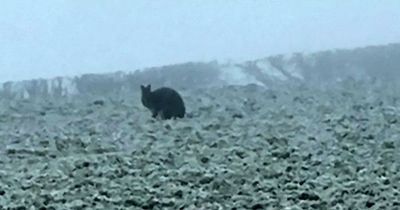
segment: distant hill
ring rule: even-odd
[[[139,89],[139,84],[151,84],[155,87],[162,86],[170,86],[181,89],[190,88],[202,88],[214,86],[256,84],[268,87],[275,84],[304,83],[311,85],[322,86],[334,83],[349,78],[357,80],[374,80],[395,81],[400,79],[400,44],[379,45],[353,49],[340,49],[318,52],[309,54],[295,53],[287,55],[277,55],[241,63],[219,63],[215,61],[206,63],[194,62],[150,68],[128,72],[119,72],[104,74],[89,74],[73,77],[60,77],[49,79],[41,79],[7,82],[0,85],[0,96],[4,98],[56,97],[61,97],[69,95],[104,94],[115,94]]]

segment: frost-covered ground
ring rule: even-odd
[[[257,86],[214,88],[182,91],[190,117],[181,120],[159,121],[151,119],[150,114],[139,102],[139,92],[124,96],[98,97],[74,97],[56,100],[48,99],[0,101],[0,209],[369,209],[400,209],[400,137],[400,100],[394,88],[380,89],[364,84],[358,85],[348,84],[329,90],[312,90],[306,87],[293,87],[264,89]]]

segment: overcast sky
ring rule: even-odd
[[[167,0],[42,0],[2,0],[0,8],[0,81],[68,75],[96,72],[111,72],[119,70],[134,70],[139,68],[191,61],[225,60],[230,59],[239,61],[259,58],[278,53],[299,52],[309,52],[334,48],[349,48],[361,46],[400,42],[400,0],[394,0],[284,0]]]

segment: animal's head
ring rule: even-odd
[[[145,107],[149,107],[150,103],[151,93],[151,86],[150,84],[146,86],[142,85],[141,86],[141,92],[142,96],[141,99],[142,103]]]

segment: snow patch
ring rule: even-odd
[[[75,95],[79,94],[79,92],[76,85],[72,79],[68,78],[63,78],[61,82],[62,94],[64,96],[71,95]]]
[[[269,61],[258,61],[257,60],[256,65],[262,72],[263,73],[267,75],[276,79],[283,80],[287,80],[288,78],[280,71],[271,65]]]
[[[73,79],[64,77],[59,77],[47,81],[48,85],[48,88],[47,93],[50,95],[55,95],[57,91],[58,92],[63,96],[75,95],[79,93],[79,92]]]
[[[285,65],[284,69],[293,77],[295,77],[299,79],[304,80],[304,78],[301,72],[296,63],[297,62],[293,62],[292,58],[294,57],[291,55],[285,55],[283,58],[283,62]]]
[[[220,73],[220,78],[221,80],[229,85],[245,85],[254,84],[262,86],[266,86],[264,84],[259,81],[253,76],[244,72],[242,68],[233,64],[229,64],[222,66],[220,69],[221,75]]]

